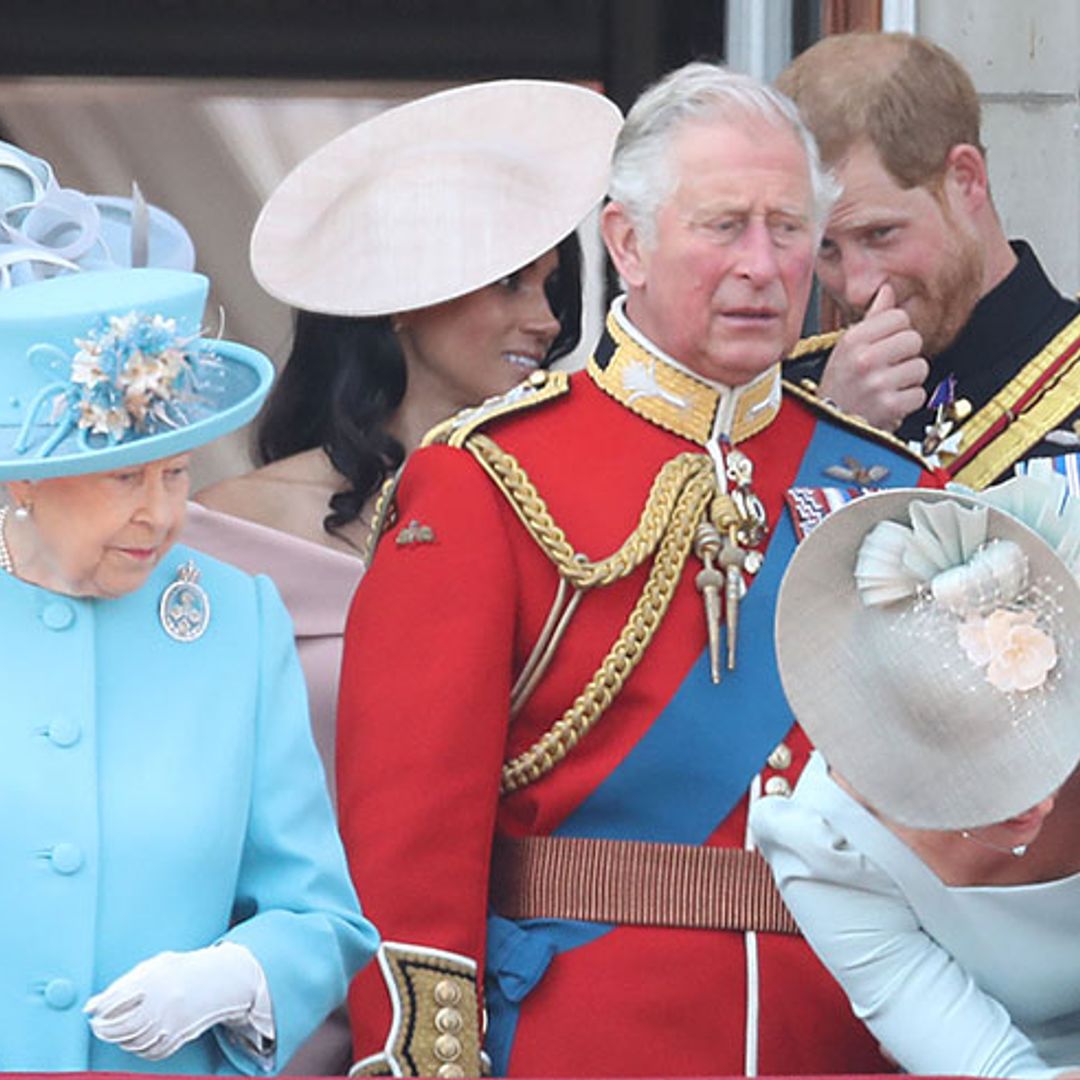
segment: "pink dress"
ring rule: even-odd
[[[361,559],[247,520],[189,503],[187,522],[180,541],[253,574],[265,574],[273,580],[293,620],[296,643],[307,684],[314,733],[333,796],[334,753],[337,695],[345,624],[352,596],[366,568]]]

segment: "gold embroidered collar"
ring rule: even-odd
[[[704,446],[717,435],[724,435],[735,445],[767,427],[777,415],[782,400],[779,362],[747,385],[731,387],[699,377],[649,343],[627,322],[620,297],[612,306],[606,321],[606,333],[595,354],[601,355],[610,349],[610,358],[602,367],[593,356],[586,367],[593,380],[608,394],[636,414],[669,431]]]

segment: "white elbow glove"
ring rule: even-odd
[[[229,941],[189,952],[162,952],[140,963],[85,1003],[84,1009],[96,1037],[153,1062],[165,1058],[218,1023],[246,1029],[254,1037],[253,1052],[267,1052],[257,1044],[260,1036],[273,1040],[273,1025],[265,976],[257,960],[247,948]]]

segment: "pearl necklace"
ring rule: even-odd
[[[1011,855],[1012,857],[1019,858],[1025,855],[1028,848],[1028,844],[1023,844],[1010,847],[999,846],[985,840],[975,835],[971,832],[967,830],[961,830],[960,835],[964,838],[983,847],[1001,854]]]
[[[14,575],[14,563],[7,544],[6,537],[6,533],[7,521],[10,509],[8,506],[0,507],[0,569],[9,574]]]

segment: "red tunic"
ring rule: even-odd
[[[546,777],[500,799],[500,767],[545,733],[581,691],[618,635],[642,589],[649,563],[622,580],[585,595],[544,679],[512,723],[507,709],[513,681],[532,648],[557,591],[557,573],[501,492],[469,451],[436,444],[413,455],[397,492],[398,524],[383,540],[354,601],[348,625],[339,714],[338,783],[342,830],[362,902],[387,941],[418,944],[476,960],[483,981],[492,837],[546,835],[563,826],[641,742],[703,652],[706,639],[701,597],[693,583],[701,564],[691,555],[667,613],[640,663],[597,725]],[[556,955],[523,1001],[503,1045],[493,1048],[496,1067],[517,1076],[740,1075],[747,1069],[748,949],[742,932],[620,926]],[[666,461],[703,447],[640,417],[580,372],[558,400],[486,423],[482,430],[519,461],[574,547],[596,560],[614,551],[634,529],[654,479]],[[757,1072],[775,1074],[884,1071],[876,1046],[800,936],[761,933],[756,944],[759,1026]],[[738,445],[756,464],[753,486],[775,524],[813,435],[826,423],[800,401],[786,397],[774,422]],[[371,966],[354,984],[349,1005],[358,1058],[381,1051],[392,1019],[385,983]],[[654,778],[669,802],[704,799],[727,763],[687,741],[682,771]],[[708,829],[708,844],[741,847],[746,843],[746,795]],[[844,431],[866,467],[882,460],[913,485],[920,469],[883,446]],[[796,728],[785,738],[794,758],[782,774],[793,782],[809,753],[805,736]],[[432,530],[428,542],[398,543],[399,534],[412,523]],[[634,831],[612,821],[612,837]],[[750,714],[726,722],[754,724]],[[753,585],[742,605],[756,603]],[[641,839],[667,838],[651,829]]]

